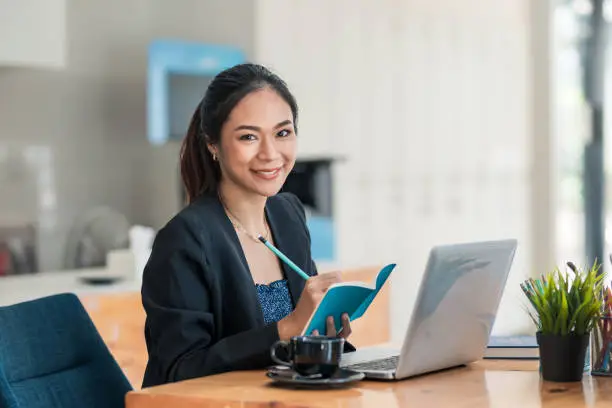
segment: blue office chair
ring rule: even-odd
[[[102,408],[124,407],[125,394],[133,388],[109,351],[79,299],[74,294],[60,294],[0,308],[0,408],[71,408],[75,407]]]

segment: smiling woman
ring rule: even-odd
[[[181,173],[187,194],[189,205],[174,217],[159,231],[143,274],[142,297],[146,313],[145,336],[149,357],[143,387],[233,370],[261,368],[271,364],[270,349],[275,342],[300,334],[328,287],[341,279],[339,271],[318,275],[310,253],[311,244],[303,207],[295,195],[279,192],[295,164],[297,148],[297,103],[284,82],[266,68],[256,64],[241,64],[220,73],[213,79],[193,116],[181,150]],[[257,237],[263,236],[309,276],[306,280],[284,264]],[[346,315],[340,336],[348,337],[352,331]],[[326,335],[337,336],[334,324],[330,319]],[[350,351],[355,348],[345,343]]]

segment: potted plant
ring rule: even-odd
[[[571,262],[566,263],[572,272],[572,276],[567,272],[563,273],[557,268],[538,279],[528,279],[520,285],[534,310],[529,313],[537,328],[536,336],[539,347],[541,372],[543,380],[560,382],[581,381],[585,369],[585,359],[591,331],[601,316],[604,303],[603,288],[604,274],[600,272],[600,265],[595,261],[591,267],[586,270],[579,269]]]

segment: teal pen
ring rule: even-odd
[[[259,235],[258,238],[261,242],[273,252],[291,268],[305,280],[309,280],[309,275],[308,275],[280,251],[267,241],[263,236]]]

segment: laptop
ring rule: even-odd
[[[517,240],[505,240],[478,242],[436,246],[431,249],[423,278],[420,285],[415,306],[400,351],[381,347],[368,347],[342,355],[341,367],[364,373],[366,378],[384,380],[397,380],[465,365],[481,359],[484,355],[517,247]]]

